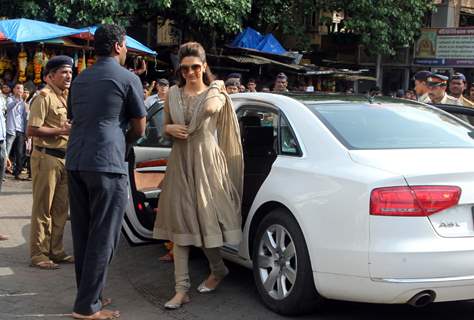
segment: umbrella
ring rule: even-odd
[[[126,36],[126,42],[127,48],[128,48],[133,51],[137,51],[145,53],[152,55],[157,55],[157,53],[151,49],[147,47],[138,41],[129,36]],[[95,26],[90,26],[92,27],[87,27],[79,29],[77,34],[73,35],[75,37],[88,40],[93,40],[93,36],[98,28]]]
[[[22,18],[20,19],[14,19],[0,20],[0,40],[7,40],[18,43],[27,42],[38,41],[72,35],[78,32],[76,29],[66,27],[50,23]]]

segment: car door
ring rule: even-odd
[[[160,186],[165,174],[167,159],[171,149],[171,140],[162,135],[163,111],[163,103],[156,103],[148,110],[145,134],[135,145],[129,157],[129,202],[123,223],[123,230],[126,237],[132,244],[140,244],[152,241],[152,233],[156,214],[155,210],[158,204],[159,196],[161,191]]]

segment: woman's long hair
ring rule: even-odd
[[[191,56],[199,58],[203,64],[207,63],[206,58],[206,54],[204,49],[200,43],[196,42],[187,42],[181,46],[178,53],[178,57],[179,63],[186,57]],[[212,73],[209,66],[207,66],[204,74],[203,75],[203,81],[206,85],[210,85],[211,82],[215,80],[215,76]],[[179,87],[183,87],[186,83],[186,81],[182,74],[180,69],[176,70],[176,75],[179,81],[178,84]]]

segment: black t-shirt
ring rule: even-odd
[[[66,161],[67,170],[101,172],[127,174],[127,166],[125,160],[126,147],[125,134],[130,118],[141,118],[146,116],[146,109],[144,103],[143,90],[140,79],[134,74],[123,67],[113,57],[99,58],[95,64],[78,75],[72,84],[69,96],[68,107],[68,118],[73,122],[67,150]]]

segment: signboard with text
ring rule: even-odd
[[[472,65],[474,68],[474,28],[471,27],[467,28],[451,28],[429,29],[422,29],[421,35],[415,45],[415,64],[437,66],[461,66]]]

